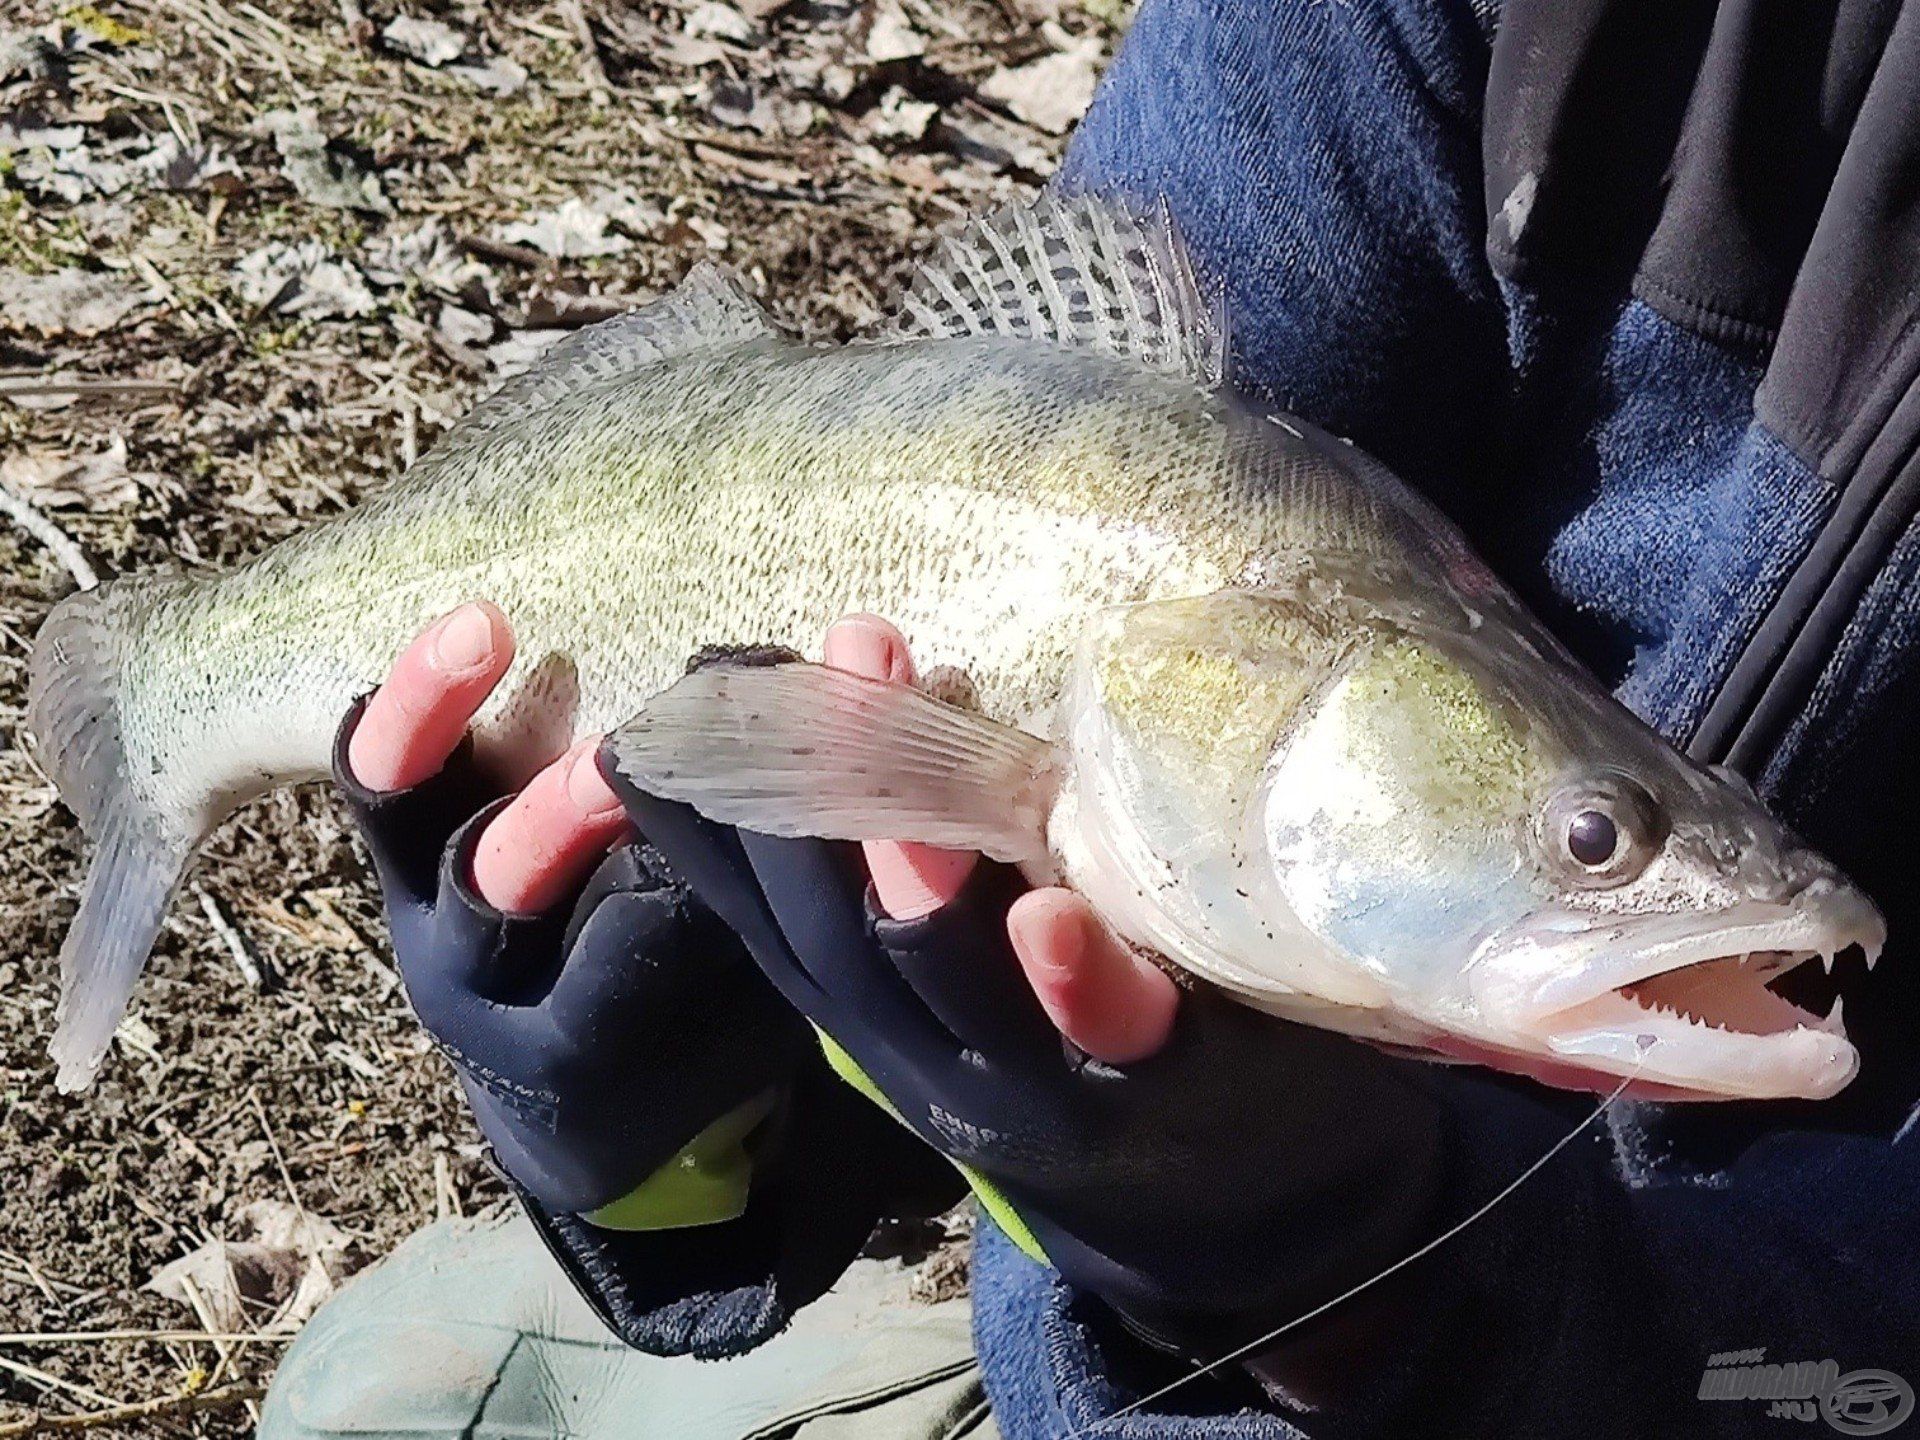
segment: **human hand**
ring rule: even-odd
[[[737,938],[636,837],[593,763],[595,737],[578,740],[511,797],[499,795],[473,765],[466,727],[512,663],[513,633],[498,609],[476,603],[444,617],[407,648],[380,688],[342,721],[333,766],[378,869],[401,973],[419,1016],[454,1064],[480,1127],[557,1262],[610,1329],[653,1354],[718,1357],[745,1352],[771,1336],[842,1274],[883,1214],[937,1213],[958,1193],[952,1175],[898,1126],[832,1078],[807,1027],[758,971]]]
[[[1339,1293],[1401,1257],[1429,1232],[1441,1178],[1440,1108],[1424,1086],[1425,1070],[1342,1037],[1265,1017],[1208,989],[1186,992],[1110,934],[1079,896],[1059,889],[1028,890],[1015,871],[972,857],[901,845],[853,847],[736,832],[632,787],[603,747],[600,763],[638,823],[707,902],[744,936],[763,969],[841,1054],[841,1073],[884,1099],[915,1132],[960,1165],[1001,1227],[1153,1340],[1208,1359]],[[834,627],[826,660],[875,678],[909,681],[912,670],[897,630],[864,615]]]
[[[482,1130],[513,1179],[551,1210],[585,1214],[622,1201],[620,1224],[641,1227],[729,1220],[745,1207],[751,1164],[742,1142],[776,1101],[808,1039],[733,938],[633,837],[621,805],[593,765],[598,736],[582,737],[510,797],[496,794],[472,764],[467,726],[513,662],[513,632],[499,609],[482,602],[462,606],[431,626],[398,657],[382,686],[345,718],[336,749],[336,777],[354,810],[380,875],[402,976],[420,1018],[455,1064]],[[637,1202],[635,1190],[702,1135],[709,1144]]]

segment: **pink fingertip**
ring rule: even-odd
[[[914,684],[916,678],[908,647],[902,633],[889,622],[868,613],[846,616],[829,628],[822,653],[827,665],[869,678],[900,684]]]
[[[1180,992],[1167,975],[1135,954],[1100,922],[1082,896],[1055,886],[1032,891],[1017,900],[1008,915],[1008,936],[1039,1002],[1062,1035],[1094,1058],[1113,1064],[1131,1063],[1157,1053],[1165,1044],[1177,1012]]]
[[[512,630],[502,612],[485,601],[460,606],[423,631],[398,657],[382,684],[368,701],[348,746],[348,764],[355,777],[370,789],[382,791],[408,788],[436,774],[459,743],[473,716],[511,663],[514,650]]]
[[[865,848],[875,896],[887,917],[907,921],[926,917],[950,902],[963,888],[979,859],[976,853],[907,842],[869,842]]]
[[[957,896],[979,860],[977,854],[909,842],[867,842],[863,847],[877,901],[888,916],[901,920],[919,919],[937,910]],[[906,638],[889,622],[867,613],[845,617],[829,628],[822,654],[827,665],[869,678],[910,685],[917,680]]]
[[[502,911],[519,914],[539,913],[564,900],[585,879],[606,849],[623,835],[627,827],[624,809],[598,772],[595,760],[599,736],[582,740],[532,778],[526,788],[488,824],[477,841],[471,864],[471,881],[478,896]]]
[[[479,668],[492,658],[497,645],[496,625],[504,625],[504,617],[493,607],[482,602],[472,602],[459,607],[442,620],[431,633],[430,656],[435,667],[444,673],[457,674]]]
[[[567,770],[567,789],[570,798],[583,817],[597,818],[622,809],[622,803],[601,773],[597,763],[598,751],[603,736],[595,734],[580,740],[569,753],[573,756]]]

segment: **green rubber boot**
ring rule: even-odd
[[[345,1436],[376,1440],[452,1437],[493,1440],[564,1436],[588,1440],[961,1440],[995,1438],[973,1357],[967,1301],[921,1304],[908,1297],[906,1272],[894,1264],[864,1260],[779,1336],[748,1355],[721,1361],[665,1359],[630,1350],[609,1334],[569,1286],[526,1221],[517,1214],[495,1222],[445,1221],[427,1227],[346,1286],[316,1314],[287,1353],[264,1404],[259,1440],[308,1440]]]

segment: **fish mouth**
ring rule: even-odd
[[[1818,962],[1830,977],[1837,956],[1857,948],[1871,969],[1885,943],[1885,924],[1871,902],[1848,885],[1822,882],[1785,904],[1750,904],[1718,917],[1657,916],[1619,922],[1580,935],[1565,920],[1533,933],[1476,967],[1475,996],[1528,1051],[1567,1071],[1563,1083],[1584,1084],[1629,1077],[1638,1093],[1670,1099],[1827,1098],[1842,1089],[1858,1071],[1859,1054],[1846,1034],[1838,992],[1826,1014],[1797,1003],[1779,990],[1785,979]]]

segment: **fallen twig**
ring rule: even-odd
[[[502,262],[530,269],[544,269],[553,264],[549,257],[532,248],[490,238],[482,235],[462,233],[456,237],[458,244],[468,252],[480,258]]]
[[[195,887],[202,911],[209,923],[221,939],[245,982],[251,990],[260,991],[266,987],[266,977],[262,965],[256,960],[249,943],[214,896],[202,887]]]
[[[182,1274],[179,1278],[182,1289],[191,1307],[205,1329],[210,1332],[224,1328],[217,1324],[208,1304],[190,1275]],[[222,1376],[233,1354],[232,1348],[224,1343],[217,1343],[215,1347],[218,1360],[211,1374],[205,1376],[205,1385],[216,1385]]]
[[[262,1399],[266,1393],[265,1387],[250,1383],[237,1383],[214,1390],[155,1398],[76,1415],[53,1416],[35,1413],[20,1421],[0,1423],[0,1440],[15,1440],[36,1434],[82,1431],[146,1419],[202,1413]]]
[[[292,1204],[303,1226],[308,1225],[308,1213],[290,1175],[282,1149],[269,1123],[265,1108],[256,1089],[249,1087],[248,1098],[252,1104]]]
[[[0,511],[15,522],[20,528],[39,541],[60,560],[81,590],[89,590],[99,585],[99,577],[77,543],[68,536],[50,519],[27,501],[4,488],[0,488]]]
[[[23,374],[0,374],[0,395],[15,397],[73,396],[77,398],[94,397],[160,397],[176,394],[180,387],[172,381],[132,378],[88,377],[62,373],[31,372]]]
[[[19,1272],[45,1296],[49,1302],[56,1305],[60,1303],[56,1290],[64,1290],[71,1295],[81,1294],[81,1288],[68,1283],[51,1279],[29,1259],[7,1250],[0,1250],[0,1261],[9,1266],[18,1267]],[[0,1273],[6,1273],[9,1279],[15,1278],[11,1270]]]
[[[91,1388],[65,1379],[25,1363],[0,1356],[0,1368],[47,1389],[60,1390],[92,1403],[110,1405],[114,1403],[110,1398]]]
[[[159,1343],[223,1343],[227,1344],[285,1342],[294,1339],[298,1331],[224,1332],[213,1333],[197,1330],[175,1329],[108,1329],[87,1331],[0,1332],[0,1345],[40,1345],[148,1341]]]
[[[818,187],[811,185],[808,174],[794,166],[758,158],[735,150],[694,142],[691,149],[694,156],[705,164],[749,182],[789,189],[804,189],[817,192]]]

